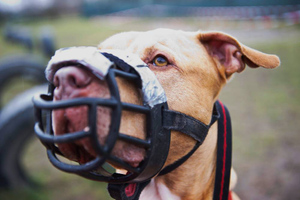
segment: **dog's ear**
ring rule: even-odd
[[[242,72],[245,68],[245,63],[250,67],[254,68],[259,67],[270,68],[274,68],[280,65],[280,59],[275,55],[266,54],[253,49],[246,46],[237,41],[234,37],[221,32],[202,32],[198,34],[199,39],[205,47],[211,56],[216,59],[221,65],[223,69],[223,73],[225,73],[226,78],[229,78],[233,73],[238,72]]]

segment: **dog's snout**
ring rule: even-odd
[[[57,99],[61,99],[64,97],[69,97],[71,96],[79,90],[86,88],[91,82],[91,77],[86,70],[73,66],[67,66],[69,67],[64,67],[60,69],[55,73],[53,82],[56,87],[55,96]]]

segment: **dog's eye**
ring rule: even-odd
[[[167,59],[163,56],[156,56],[153,61],[153,65],[156,66],[160,67],[167,66],[169,64]]]

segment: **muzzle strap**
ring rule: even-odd
[[[180,166],[181,165],[197,150],[204,141],[212,124],[213,124],[219,119],[220,115],[217,109],[215,103],[213,110],[212,118],[210,123],[211,124],[207,125],[200,121],[192,117],[176,111],[170,110],[164,110],[163,115],[163,127],[170,130],[175,130],[185,134],[191,137],[196,140],[196,143],[191,151],[173,163],[163,168],[159,174],[159,176],[169,173]]]
[[[103,52],[102,51],[102,55],[103,55],[107,58],[112,62],[114,62],[115,65],[122,69],[122,71],[126,72],[130,72],[135,73],[135,72],[131,66],[127,63],[121,59],[114,55],[109,53]]]
[[[210,127],[218,118],[218,111],[214,112],[215,114],[212,119],[211,124],[207,125],[200,121],[192,117],[176,111],[170,110],[164,110],[163,113],[163,126],[165,129],[178,131],[187,135],[191,137],[200,143],[200,145],[203,143],[207,135],[208,131]]]

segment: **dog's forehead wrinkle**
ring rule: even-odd
[[[109,37],[103,41],[98,45],[98,49],[118,49],[123,50],[127,48],[136,38],[140,33],[141,32],[130,31],[132,32],[126,32],[118,33]]]
[[[193,50],[189,50],[192,49],[199,48],[199,45],[190,39],[196,35],[193,33],[167,29],[157,29],[145,32],[133,32],[135,37],[132,37],[131,32],[126,32],[114,35],[109,38],[101,44],[100,44],[99,48],[105,49],[106,48],[116,49],[120,49],[128,51],[139,55],[140,58],[146,63],[151,62],[153,58],[157,55],[156,52],[167,56],[171,64],[173,64],[181,70],[185,69],[192,57],[196,56]],[[180,49],[185,49],[185,51],[180,51]],[[181,52],[180,54],[177,52]]]

